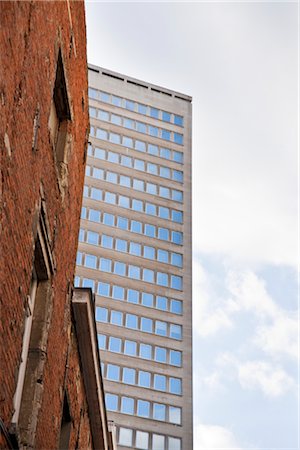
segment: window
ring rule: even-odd
[[[114,265],[114,273],[121,276],[125,276],[126,274],[126,264],[118,261],[116,261]]]
[[[153,294],[143,292],[142,295],[142,300],[141,302],[143,306],[152,307],[153,305]]]
[[[149,125],[149,133],[151,136],[158,137],[158,128],[153,126]]]
[[[162,391],[166,391],[166,376],[157,374],[154,374],[154,388],[157,390]]]
[[[110,135],[110,139],[109,137],[110,142],[111,142],[115,144],[120,144],[121,140],[121,138],[119,134],[116,133],[112,133],[111,131]]]
[[[131,138],[124,136],[123,137],[122,145],[126,147],[133,148],[133,140]]]
[[[148,449],[149,441],[149,433],[140,431],[136,431],[136,448],[139,449],[146,450]]]
[[[110,285],[106,283],[100,282],[98,282],[98,294],[102,296],[108,297],[109,295],[110,289]]]
[[[155,248],[147,246],[144,246],[144,252],[143,250],[144,256],[144,258],[151,259],[155,259]]]
[[[129,397],[121,397],[121,412],[127,414],[133,414],[134,412],[134,399]]]
[[[162,129],[162,139],[170,141],[171,135],[170,131]]]
[[[137,350],[137,346],[136,342],[132,341],[125,340],[124,353],[127,355],[132,356],[136,356]]]
[[[104,130],[97,128],[96,132],[96,136],[98,139],[107,140],[108,138],[108,133]]]
[[[91,189],[91,193],[90,197],[95,200],[102,200],[102,190],[95,188],[92,187]]]
[[[178,133],[174,133],[174,142],[181,145],[183,144],[183,135]]]
[[[146,185],[146,192],[152,195],[156,195],[157,193],[157,188],[156,184],[150,183],[147,182]]]
[[[168,285],[168,275],[165,273],[157,272],[157,279],[156,281],[157,285],[163,286],[167,287]]]
[[[183,182],[183,173],[182,171],[174,170],[173,171],[173,177],[172,177],[174,181]]]
[[[150,116],[154,118],[158,119],[159,115],[159,110],[156,108],[150,107]]]
[[[98,159],[105,160],[106,158],[106,153],[104,149],[101,149],[96,147],[96,149],[95,147],[94,157]]]
[[[183,118],[182,116],[174,115],[174,124],[176,125],[183,126]]]
[[[156,216],[156,206],[152,204],[148,203],[146,203],[145,208],[146,213],[150,215]]]
[[[149,269],[143,269],[143,281],[151,283],[155,282],[154,281],[154,271]]]
[[[88,95],[89,97],[94,99],[98,99],[98,91],[92,88],[89,88],[88,91]]]
[[[102,234],[101,243],[102,247],[112,249],[113,247],[113,238],[111,236],[103,235]]]
[[[166,349],[164,348],[159,347],[155,347],[155,361],[165,363],[166,361]]]
[[[147,134],[147,128],[145,124],[140,122],[138,122],[136,123],[137,131],[145,134],[146,132]]]
[[[109,113],[105,111],[101,110],[99,110],[99,116],[100,120],[109,121]]]
[[[160,176],[164,178],[171,178],[171,173],[169,168],[161,166],[160,169]]]
[[[181,352],[179,351],[174,350],[170,350],[170,364],[176,366],[180,367],[181,365]]]
[[[141,256],[141,245],[133,242],[130,242],[129,251],[130,254],[138,256]]]
[[[115,299],[120,300],[124,300],[125,291],[123,287],[115,285],[114,284],[112,291],[112,297]]]
[[[107,160],[114,163],[118,163],[119,161],[119,155],[117,153],[110,151],[108,151],[108,155]]]
[[[136,315],[130,314],[126,314],[126,326],[127,328],[136,329],[138,328],[138,317]]]
[[[131,384],[135,384],[135,369],[128,368],[124,367],[126,368],[123,368],[123,376],[122,380],[124,383]]]
[[[180,395],[182,394],[181,379],[175,378],[171,378],[170,376],[169,383],[169,392],[175,394]]]
[[[155,334],[163,336],[167,336],[167,326],[166,322],[156,321],[155,322]]]
[[[110,259],[100,258],[100,270],[103,271],[107,272],[111,272],[112,262]]]
[[[107,410],[112,411],[117,411],[118,409],[118,396],[116,395],[107,393],[105,396],[105,401]]]
[[[182,337],[182,329],[181,325],[171,324],[170,325],[170,337],[174,339],[180,340]]]
[[[111,313],[110,322],[115,325],[122,326],[123,318],[123,314],[121,312],[112,310]]]
[[[93,177],[97,179],[104,179],[104,171],[103,169],[95,168],[94,166],[93,171]]]
[[[153,434],[152,441],[152,449],[155,450],[165,450],[165,437],[162,435]],[[171,450],[171,446],[170,449]]]
[[[119,195],[119,206],[126,208],[130,208],[130,202],[129,198],[125,196]]]
[[[132,220],[131,223],[131,231],[137,233],[141,234],[142,232],[142,223],[134,220]]]
[[[120,185],[131,188],[131,182],[130,177],[122,175],[120,175]]]
[[[106,103],[110,103],[110,94],[104,92],[100,92],[100,100]]]
[[[152,333],[153,329],[153,323],[152,319],[147,318],[143,317],[141,319],[141,331],[148,332],[148,333]]]
[[[171,114],[167,112],[163,111],[162,112],[162,120],[166,122],[170,122],[171,120]]]
[[[121,351],[121,339],[119,338],[114,337],[110,337],[109,340],[109,349],[110,351],[120,353]]]
[[[85,171],[85,175],[87,176],[91,176],[91,167],[87,165]]]
[[[169,149],[165,148],[160,148],[160,155],[162,158],[170,160],[171,158],[171,151]],[[168,131],[167,133],[169,133]],[[169,138],[168,140],[170,140]],[[169,137],[169,134],[168,135]]]
[[[167,298],[162,296],[157,296],[156,299],[156,308],[162,310],[166,311],[167,309]]]
[[[100,222],[100,212],[96,210],[90,209],[89,212],[89,220],[92,221],[96,222]]]
[[[112,95],[112,104],[116,106],[121,107],[122,103],[122,99],[119,97]]]
[[[182,301],[177,300],[173,299],[171,299],[170,306],[170,311],[173,313],[182,315]]]
[[[87,211],[85,207],[82,207],[81,212],[81,217],[82,219],[86,219],[87,215],[86,214]]]
[[[105,202],[111,204],[116,204],[116,194],[109,192],[105,192]]]
[[[104,213],[103,216],[103,224],[106,225],[110,226],[114,226],[114,215],[108,213]]]
[[[133,120],[128,118],[124,118],[123,122],[123,126],[126,128],[130,129],[134,129],[134,122]]]
[[[132,167],[132,158],[127,156],[122,155],[121,158],[121,165],[125,166],[126,167],[130,167],[128,168]]]
[[[140,267],[131,265],[129,265],[128,268],[128,277],[134,279],[140,279]]]
[[[150,413],[150,402],[142,400],[138,400],[137,405],[137,415],[141,417],[149,417]]]
[[[181,245],[183,242],[183,236],[181,232],[172,231],[172,242],[176,244]]]
[[[182,259],[182,255],[180,254],[175,253],[171,253],[171,264],[176,266],[178,267],[182,267],[183,262]]]
[[[166,420],[166,406],[163,404],[154,403],[153,406],[153,418],[157,420],[164,421]]]
[[[155,237],[156,233],[156,227],[154,226],[155,225],[145,224],[145,229],[144,234],[149,237]]]
[[[93,291],[94,289],[95,284],[94,280],[89,279],[85,278],[84,278],[82,283],[82,287],[88,287],[92,289]]]
[[[125,446],[132,447],[132,436],[133,432],[131,429],[120,427],[119,430],[119,444]]]
[[[117,174],[113,172],[107,171],[106,174],[106,181],[116,184],[117,184],[118,180],[117,178]]]
[[[134,111],[134,102],[129,100],[125,100],[125,108],[131,111]]]
[[[169,239],[169,230],[165,228],[158,228],[158,237],[161,241],[162,240],[168,241]]]
[[[133,199],[132,202],[132,208],[134,211],[143,212],[143,202],[141,200]]]
[[[84,240],[84,230],[82,229],[80,229],[79,234],[79,238],[78,238],[80,242],[84,242],[85,238]]]
[[[120,239],[116,239],[115,244],[115,249],[120,252],[127,252],[127,241]]]
[[[104,349],[105,351],[106,345],[106,336],[104,335],[99,334],[97,335],[98,345],[99,349]]]
[[[151,345],[145,344],[140,344],[140,351],[139,355],[141,358],[151,360],[152,358],[152,349]]]
[[[78,265],[82,265],[82,261],[83,255],[82,253],[78,251],[76,257],[76,264]]]
[[[128,302],[137,304],[139,301],[139,292],[135,290],[129,289],[127,291],[127,300]]]
[[[139,151],[144,152],[146,151],[146,146],[145,142],[144,142],[137,140],[135,142],[135,149]]]
[[[148,153],[155,156],[158,156],[158,148],[157,146],[152,144],[148,144]]]
[[[121,125],[121,117],[117,115],[113,114],[111,114],[111,121],[112,123],[117,125]]]
[[[178,163],[183,163],[183,153],[181,152],[173,151],[173,160]]]
[[[133,189],[141,191],[144,191],[144,182],[142,180],[134,179],[133,180]]]
[[[143,387],[150,388],[151,380],[151,374],[148,372],[143,371],[139,371],[139,373],[138,382],[139,386]]]
[[[178,438],[168,437],[168,448],[174,450],[181,450],[181,439]]]
[[[114,365],[112,364],[108,364],[107,367],[107,373],[106,378],[113,381],[119,381],[120,374],[120,370],[119,366]]]
[[[183,223],[183,213],[180,211],[178,211],[172,210],[172,221],[179,223]]]
[[[176,190],[172,190],[172,200],[183,203],[183,193],[180,191]]]
[[[170,406],[169,407],[169,422],[177,424],[181,424],[181,408]]]
[[[87,254],[86,256],[85,254],[85,261],[84,266],[90,268],[96,269],[97,264],[97,260],[96,256]]]
[[[157,259],[159,262],[168,263],[169,261],[169,255],[168,251],[160,249],[158,249],[157,254]]]
[[[126,230],[128,229],[128,219],[123,217],[118,216],[117,219],[117,227],[121,229]],[[126,178],[128,178],[127,176]]]
[[[182,277],[173,275],[171,275],[171,288],[178,290],[182,290]]]
[[[105,322],[109,321],[108,320],[108,310],[105,308],[96,306],[96,321]]]
[[[163,207],[159,207],[159,217],[165,219],[169,219],[169,208]]]
[[[138,104],[138,111],[141,115],[142,114],[146,115],[147,113],[147,106],[142,104]]]

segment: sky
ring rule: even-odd
[[[194,450],[226,449],[279,450],[299,449],[298,432],[298,342],[299,330],[297,272],[298,250],[297,222],[298,82],[298,4],[291,2],[281,2],[106,3],[86,1],[88,57],[90,63],[193,96],[193,265],[194,391]]]

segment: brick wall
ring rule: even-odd
[[[0,308],[1,313],[0,332],[1,343],[0,348],[0,416],[8,429],[13,415],[13,397],[15,392],[21,354],[24,325],[26,299],[29,292],[32,272],[37,223],[39,219],[41,199],[44,203],[49,230],[49,240],[55,268],[51,281],[53,296],[53,307],[48,337],[46,361],[42,380],[43,394],[36,432],[36,448],[56,448],[61,418],[64,385],[68,388],[76,398],[74,416],[79,421],[81,409],[82,430],[88,429],[88,421],[82,383],[80,376],[78,356],[74,347],[71,354],[72,377],[65,369],[71,337],[69,288],[73,281],[84,173],[86,147],[88,132],[88,111],[85,16],[83,1],[53,1],[49,2],[33,1],[0,2],[0,97],[1,111],[0,130],[1,152],[0,227]],[[72,120],[69,126],[72,142],[68,163],[67,187],[63,196],[60,188],[48,124],[59,49],[61,50],[71,110]],[[73,441],[85,438],[71,434]],[[74,391],[74,380],[78,380],[78,389]],[[87,438],[79,448],[86,448]]]

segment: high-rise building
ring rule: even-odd
[[[89,100],[91,124],[77,261],[76,282],[78,286],[91,287],[96,291],[96,321],[108,415],[117,425],[118,449],[191,450],[193,446],[192,430],[192,291],[191,220],[191,97],[95,66],[89,66]]]

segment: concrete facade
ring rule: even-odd
[[[83,1],[42,2],[38,1],[0,2],[0,92],[1,112],[0,131],[1,153],[0,240],[0,309],[1,313],[0,330],[0,448],[48,449],[67,448],[110,448],[108,426],[106,421],[95,431],[94,421],[99,425],[99,404],[102,405],[102,416],[105,420],[103,390],[98,389],[97,399],[89,395],[92,378],[87,379],[82,363],[82,324],[73,320],[76,304],[72,289],[73,284],[89,124],[87,78],[85,14]],[[101,388],[99,364],[93,352],[86,362]],[[97,348],[96,337],[91,325],[86,321],[86,341]],[[89,308],[87,299],[85,309]]]
[[[89,98],[91,126],[77,263],[76,285],[92,287],[96,293],[96,318],[108,412],[108,417],[116,423],[119,449],[133,448],[157,450],[191,450],[193,446],[192,426],[192,312],[191,197],[191,97],[94,66],[89,66]]]

